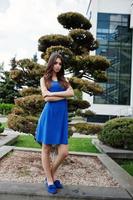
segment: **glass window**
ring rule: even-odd
[[[106,13],[99,13],[98,15],[99,21],[109,21],[109,19],[110,15]]]
[[[130,103],[130,99],[131,77],[131,63],[132,47],[131,43],[132,39],[132,35],[131,30],[129,27],[129,15],[118,14],[114,14],[98,13],[97,34],[97,39],[98,39],[100,43],[100,47],[97,49],[96,53],[99,55],[105,56],[110,60],[111,64],[110,68],[107,71],[108,81],[105,83],[100,83],[104,90],[103,94],[98,96],[94,96],[94,103],[103,104],[129,105]]]
[[[109,21],[112,22],[112,21],[117,22],[121,22],[122,16],[123,15],[117,14],[109,14],[110,18]],[[104,15],[105,15],[105,14],[104,13]]]
[[[124,22],[128,23],[129,21],[129,16],[125,15],[122,15],[122,22]]]

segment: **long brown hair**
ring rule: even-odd
[[[53,67],[55,63],[57,58],[59,58],[61,61],[62,65],[60,71],[56,74],[57,76],[57,78],[60,83],[64,88],[68,88],[69,84],[65,79],[64,74],[63,59],[61,55],[62,54],[60,54],[57,52],[53,52],[50,56],[48,61],[46,70],[44,75],[44,79],[46,87],[49,88],[51,86],[52,76],[53,71]]]

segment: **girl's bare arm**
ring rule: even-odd
[[[40,80],[40,85],[43,98],[44,97],[47,95],[48,90],[45,85],[44,79],[43,76]]]
[[[47,102],[52,101],[58,101],[66,98],[63,97],[53,96],[48,96],[43,99]]]
[[[71,86],[69,86],[66,91],[56,92],[52,92],[51,96],[55,96],[64,97],[70,97],[74,96],[74,92]]]
[[[44,79],[43,76],[40,80],[40,83],[42,95],[46,101],[56,101],[66,98],[64,97],[69,97],[74,96],[74,92],[71,86],[68,87],[66,91],[58,92],[52,92],[48,91],[48,90],[45,85]],[[45,99],[46,98],[48,99]]]
[[[52,92],[51,95],[52,96],[67,97],[70,97],[74,96],[74,91],[72,87],[71,86],[70,84],[66,91],[56,92]],[[67,80],[66,78],[67,82],[69,82],[68,79]]]

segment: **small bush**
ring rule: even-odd
[[[11,113],[12,109],[14,106],[14,104],[10,104],[2,103],[0,105],[0,114],[5,115],[9,115],[7,114]]]
[[[2,123],[0,121],[0,133],[4,132],[4,127]]]
[[[105,144],[109,145],[113,147],[125,149],[133,149],[133,118],[129,118],[121,117],[122,118],[117,118],[107,121],[104,126],[103,129],[98,136],[99,139]]]
[[[101,131],[103,126],[101,125],[94,124],[82,123],[78,123],[73,125],[75,127],[76,131],[74,132],[79,132],[79,133],[87,135],[92,134],[97,134]]]

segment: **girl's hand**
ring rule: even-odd
[[[45,93],[45,97],[47,96],[51,97],[49,96],[53,96],[52,93],[53,92],[47,91]]]

